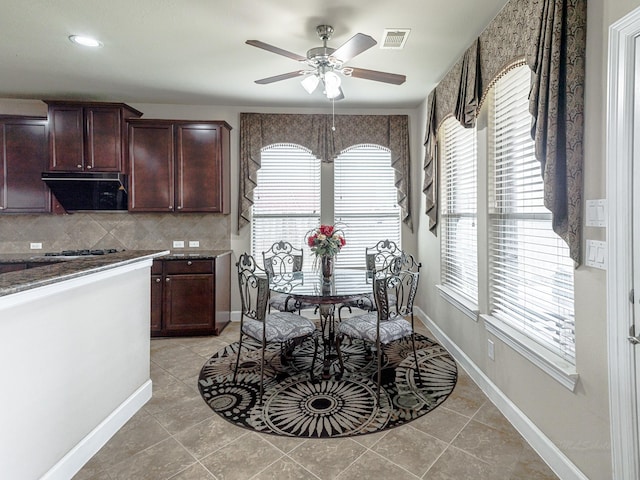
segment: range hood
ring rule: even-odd
[[[42,172],[42,179],[49,187],[56,198],[66,211],[104,211],[127,210],[127,188],[126,177],[123,173],[111,172]]]

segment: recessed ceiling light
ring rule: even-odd
[[[84,46],[91,47],[101,47],[102,43],[95,39],[90,37],[78,35],[69,35],[69,40],[73,43]]]

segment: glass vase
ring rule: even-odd
[[[321,271],[324,284],[325,283],[330,283],[333,275],[334,265],[334,256],[321,256]]]

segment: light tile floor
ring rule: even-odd
[[[232,323],[217,337],[153,339],[151,343],[151,376],[153,383],[153,398],[89,461],[73,480],[289,480],[324,479],[351,480],[361,479],[498,480],[556,480],[558,479],[460,367],[458,382],[451,396],[435,410],[409,424],[379,433],[343,439],[295,439],[255,433],[230,424],[212,411],[201,398],[197,386],[197,379],[203,363],[221,347],[238,339],[238,323]],[[419,332],[429,334],[422,327]]]

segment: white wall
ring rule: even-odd
[[[11,295],[0,297],[0,376],[1,382],[0,404],[0,477],[15,480],[31,480],[44,477],[48,480],[68,479],[151,397],[149,321],[150,311],[150,258],[139,262]]]

